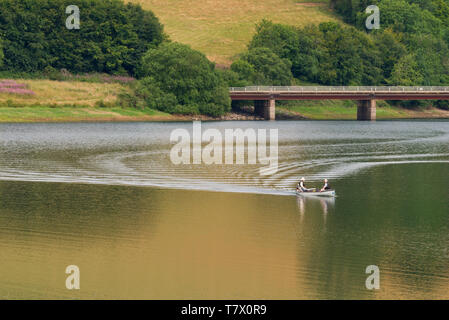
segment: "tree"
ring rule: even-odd
[[[273,22],[263,19],[256,27],[256,32],[249,45],[249,50],[262,47],[268,48],[277,55],[282,58],[289,59],[290,61],[294,61],[296,56],[299,51],[298,40],[298,33],[296,27],[279,24],[274,24]]]
[[[410,37],[408,41],[409,50],[414,53],[418,69],[423,77],[422,82],[423,85],[447,85],[449,82],[449,50],[445,41],[439,38],[437,38],[431,35],[418,34]]]
[[[3,44],[0,38],[0,67],[2,67],[4,63],[4,59]]]
[[[282,59],[288,60],[291,64],[291,72],[295,78],[305,81],[329,85],[373,85],[382,83],[382,62],[380,53],[372,37],[352,27],[347,27],[335,22],[322,23],[318,27],[311,25],[301,29],[275,24],[264,20],[258,26],[257,31],[250,45],[249,53],[258,48],[268,48]],[[260,69],[246,58],[243,57],[232,66],[233,70],[238,72],[242,78],[251,79],[253,83],[274,82],[273,77],[269,76],[264,79],[262,75],[266,75],[268,71]]]
[[[409,54],[404,56],[397,62],[392,71],[391,77],[388,82],[392,85],[412,86],[417,85],[422,85],[423,77],[418,68],[418,64],[417,64],[415,55]]]
[[[399,41],[396,34],[390,29],[386,29],[381,32],[374,34],[374,40],[375,46],[380,54],[380,58],[382,62],[381,67],[384,79],[389,79],[394,66],[399,60],[403,56],[407,54],[407,50],[406,46]],[[385,80],[382,81],[385,82]]]
[[[365,8],[370,5],[377,5],[379,0],[334,0],[332,4],[336,11],[343,16],[344,20],[349,23],[355,24],[357,19],[357,15],[363,11],[364,13]]]
[[[379,53],[370,37],[364,33],[359,31],[352,27],[345,27],[333,22],[319,24],[319,30],[322,32],[324,41],[323,43],[324,51],[320,61],[320,73],[319,82],[324,84],[333,85],[373,85],[378,84],[381,80],[381,62],[379,57]]]
[[[423,33],[426,34],[440,35],[442,30],[442,22],[429,11],[421,8],[416,3],[410,3],[405,0],[381,0],[378,4],[381,15],[381,28],[390,28],[395,32],[399,32],[413,34]],[[364,29],[366,15],[364,12],[360,12],[357,16],[357,26]]]
[[[241,79],[245,79],[254,85],[273,85],[275,86],[290,85],[292,80],[291,63],[289,60],[281,58],[272,51],[271,49],[263,47],[258,47],[253,49],[252,49],[242,55],[241,58],[232,64],[231,69],[232,70],[238,73]]]
[[[50,69],[60,69],[64,68],[74,73],[87,72],[128,73],[133,74],[142,56],[147,50],[160,44],[166,37],[163,32],[163,27],[151,11],[144,11],[139,5],[129,4],[124,4],[122,0],[81,0],[75,1],[81,12],[81,25],[79,30],[70,30],[65,27],[66,13],[66,7],[74,3],[70,0],[0,0],[0,32],[4,37],[5,59],[4,70],[12,71],[37,72]]]
[[[208,60],[205,55],[190,48],[189,46],[177,43],[164,43],[158,47],[150,50],[144,55],[139,72],[141,79],[138,83],[131,100],[133,105],[153,108],[172,113],[202,113],[214,116],[218,116],[230,110],[230,99],[227,85],[220,74],[215,69],[215,65]]]
[[[438,18],[447,26],[449,25],[449,3],[448,3],[443,0],[434,0],[430,3],[432,3],[435,9],[434,8],[433,14]]]

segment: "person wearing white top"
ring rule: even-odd
[[[323,192],[331,189],[331,188],[328,183],[328,179],[324,179],[324,185],[320,191],[321,192]]]
[[[296,190],[300,192],[307,192],[313,190],[311,189],[306,188],[304,184],[305,183],[305,179],[306,178],[302,177],[299,182],[297,186]]]

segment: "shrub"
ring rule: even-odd
[[[192,49],[188,46],[177,43],[165,43],[157,48],[149,50],[143,58],[139,73],[140,79],[134,89],[133,98],[126,97],[135,105],[140,101],[146,107],[172,113],[188,113],[195,114],[199,112],[215,116],[220,115],[230,110],[230,101],[227,84],[222,75],[216,70],[214,65],[201,53]]]
[[[445,100],[439,100],[435,102],[435,106],[438,108],[445,110],[449,110],[449,101]]]

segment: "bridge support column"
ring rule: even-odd
[[[275,102],[274,98],[269,100],[255,100],[254,103],[254,113],[257,115],[264,117],[265,120],[275,120]]]
[[[264,112],[264,119],[267,120],[275,120],[275,101],[274,99],[270,99],[270,100],[265,101]]]
[[[357,116],[357,120],[376,120],[376,100],[372,99],[373,100],[362,100],[358,101]]]

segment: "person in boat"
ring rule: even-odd
[[[305,179],[306,178],[302,177],[299,182],[296,189],[299,192],[308,192],[313,190],[311,189],[306,188],[304,182],[305,184]]]
[[[324,179],[324,185],[320,191],[321,192],[327,191],[332,189],[331,188],[328,182],[328,179]]]

